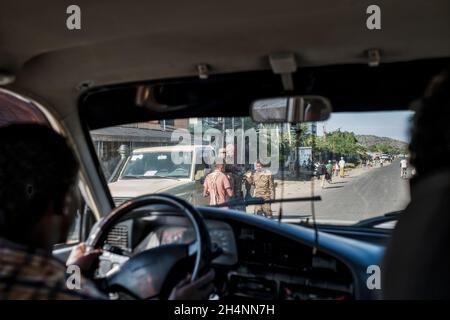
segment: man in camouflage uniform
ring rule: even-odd
[[[254,197],[260,197],[266,200],[270,200],[275,198],[275,193],[274,180],[273,176],[271,172],[267,170],[263,170],[263,166],[261,162],[257,161],[256,164],[256,170],[254,173],[248,172],[246,174],[246,184],[253,185],[254,187]],[[264,215],[268,217],[272,217],[271,203],[265,203],[264,205],[255,205],[254,213],[260,215],[260,214]]]

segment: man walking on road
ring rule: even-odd
[[[344,178],[344,173],[345,161],[343,157],[341,157],[341,160],[339,162],[339,166],[340,174],[339,174],[341,178]]]
[[[267,170],[263,170],[262,162],[256,161],[256,173],[247,172],[245,176],[247,185],[254,185],[254,197],[261,197],[265,200],[270,200],[275,198],[275,194],[274,179],[272,173]],[[262,214],[268,217],[272,217],[271,203],[267,203],[262,205],[256,205],[254,213],[257,214]]]
[[[224,173],[224,164],[215,164],[215,170],[211,173],[205,178],[203,197],[210,197],[210,205],[216,205],[221,204],[227,201],[227,199],[233,196],[232,188],[230,182],[228,178]]]
[[[334,161],[334,176],[336,176],[336,178],[339,174],[339,165],[337,161]]]
[[[401,176],[402,178],[406,177],[407,173],[407,168],[408,166],[406,158],[403,158],[400,162],[401,172]]]

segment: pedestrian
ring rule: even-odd
[[[331,184],[332,180],[332,174],[333,166],[330,159],[328,162],[325,166],[326,171],[325,174],[325,178],[328,183]]]
[[[325,164],[320,163],[319,162],[318,171],[320,175],[321,183],[321,187],[323,188],[325,187],[326,173],[326,168]]]
[[[216,163],[215,169],[212,173],[208,174],[205,179],[203,197],[210,197],[209,205],[218,205],[226,202],[228,198],[232,197],[233,195],[232,187],[228,178],[224,172],[224,167],[225,167],[223,163]]]
[[[236,149],[234,144],[228,144],[225,148],[221,148],[219,157],[224,165],[224,173],[227,177],[230,183],[233,195],[227,201],[236,201],[243,200],[244,197],[242,189],[243,185],[243,177],[244,171],[241,165],[236,164],[235,149]],[[245,211],[245,205],[237,205],[229,208],[237,210]]]
[[[245,173],[246,184],[254,186],[254,197],[260,197],[266,200],[270,200],[275,198],[275,193],[274,180],[273,176],[271,172],[267,170],[263,170],[263,166],[261,162],[257,160],[255,168],[256,168],[255,173],[249,172]],[[264,204],[255,206],[254,213],[258,215],[263,215],[267,217],[272,217],[271,203],[266,203]]]
[[[406,158],[404,158],[400,161],[401,173],[401,178],[406,178],[407,174],[408,163],[407,162]]]
[[[334,175],[337,177],[339,174],[339,165],[337,161],[335,161],[334,166]]]
[[[339,162],[339,166],[340,172],[339,174],[341,178],[344,178],[344,173],[345,161],[343,157],[342,156]]]
[[[238,201],[244,199],[244,195],[242,190],[243,188],[243,171],[239,165],[233,164],[225,164],[225,170],[224,172],[228,179],[230,183],[232,190],[232,195],[229,200]],[[237,205],[230,208],[237,210],[245,211],[245,205]]]

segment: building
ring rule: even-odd
[[[109,179],[120,160],[124,155],[119,152],[119,148],[126,147],[125,149],[130,151],[137,148],[159,146],[172,145],[177,143],[171,141],[171,135],[173,131],[180,128],[184,129],[188,129],[188,119],[176,119],[174,120],[167,120],[151,121],[117,126],[99,129],[91,131],[90,133],[98,158],[101,164],[106,178]]]
[[[317,123],[315,122],[311,122],[309,123],[305,123],[306,127],[307,133],[315,135],[317,135]]]

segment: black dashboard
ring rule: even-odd
[[[380,294],[379,290],[370,290],[366,284],[368,276],[367,269],[370,265],[379,265],[384,250],[382,246],[322,232],[318,233],[317,242],[313,229],[281,223],[235,211],[206,208],[199,208],[206,221],[212,242],[223,250],[212,262],[216,275],[215,283],[217,296],[223,299],[299,299],[303,300],[318,299],[346,300],[351,299],[377,299]],[[130,256],[159,246],[176,243],[189,243],[195,240],[194,233],[186,218],[171,210],[159,210],[138,219],[132,219],[121,222],[109,232],[106,242],[107,249],[100,259],[100,265],[97,276],[103,276],[119,268]]]

